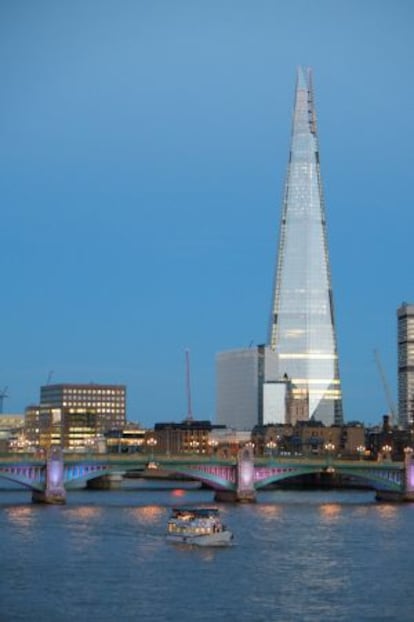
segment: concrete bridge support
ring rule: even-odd
[[[411,451],[406,451],[405,455],[404,466],[404,492],[403,501],[414,502],[414,464],[413,455]]]
[[[255,471],[254,462],[253,447],[249,446],[244,446],[238,453],[236,468],[236,485],[234,491],[217,491],[214,498],[218,501],[222,501],[248,503],[252,503],[256,501],[256,490],[254,484],[254,475]]]
[[[45,489],[42,491],[33,490],[32,497],[33,502],[52,504],[66,504],[66,491],[64,485],[64,469],[63,454],[60,447],[51,447],[46,465],[46,482]]]
[[[402,474],[403,481],[402,482],[402,488],[401,492],[397,492],[382,490],[376,491],[376,499],[380,501],[403,502],[414,502],[414,461],[412,457],[412,450],[406,450],[405,453],[404,466]]]

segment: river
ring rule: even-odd
[[[164,533],[171,506],[182,504],[212,504],[213,492],[202,489],[186,489],[183,483],[171,484],[171,489],[155,490],[150,484],[143,488],[138,480],[126,480],[124,489],[117,491],[71,490],[65,506],[34,505],[27,490],[0,490],[0,622],[121,622],[125,621],[144,622],[411,622],[414,618],[413,560],[414,540],[414,504],[384,504],[375,502],[373,491],[299,491],[273,490],[259,493],[257,504],[219,504],[224,520],[235,534],[234,546],[218,549],[199,549],[165,544]]]

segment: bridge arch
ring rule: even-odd
[[[21,485],[23,487],[29,490],[42,490],[44,486],[44,474],[38,473],[35,468],[29,467],[25,468],[19,467],[8,467],[0,469],[0,479]]]
[[[356,463],[349,465],[344,464],[324,465],[319,464],[311,465],[297,465],[293,464],[287,465],[280,465],[260,467],[256,467],[255,476],[255,486],[258,490],[275,483],[303,476],[314,474],[330,473],[344,476],[356,480],[374,490],[387,490],[395,492],[401,491],[403,486],[403,474],[401,470],[392,466],[391,467],[374,465],[370,469],[369,465],[360,466]]]

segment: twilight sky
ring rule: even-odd
[[[313,67],[343,394],[345,419],[376,423],[389,410],[372,350],[378,349],[395,401],[397,397],[396,310],[402,301],[414,302],[413,252],[414,36],[414,4],[409,0],[141,0],[2,0],[0,7],[0,160],[1,338],[0,389],[9,386],[3,412],[20,412],[39,399],[39,388],[51,374],[52,382],[124,382],[128,388],[128,419],[150,426],[157,421],[180,421],[186,416],[185,349],[190,348],[194,417],[215,419],[215,356],[218,351],[266,342],[283,186],[288,158],[296,69],[299,63]]]

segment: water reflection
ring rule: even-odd
[[[102,514],[102,509],[98,506],[73,506],[67,510],[68,514],[70,518],[77,518],[81,520],[86,520],[95,519]]]
[[[162,506],[158,505],[149,505],[140,507],[130,508],[127,512],[136,519],[139,524],[146,525],[156,523],[160,518],[161,516],[165,514],[165,510]]]
[[[282,505],[272,505],[261,505],[257,507],[258,512],[265,522],[274,520],[276,518],[280,518],[282,514]]]
[[[334,503],[328,503],[320,506],[319,510],[322,516],[322,519],[326,522],[333,522],[337,521],[341,514],[342,508],[340,504]]]
[[[33,506],[29,505],[30,506],[18,506],[6,508],[5,513],[6,516],[14,526],[18,526],[24,531],[32,527],[34,523],[34,519]]]
[[[97,539],[96,527],[97,523],[103,512],[103,508],[96,506],[73,506],[64,510],[65,519],[69,519],[67,522],[67,528],[71,538],[71,545],[74,551],[81,552],[89,549],[93,546]]]
[[[380,515],[381,519],[394,522],[396,519],[399,511],[396,504],[378,504],[376,507],[377,513]]]

